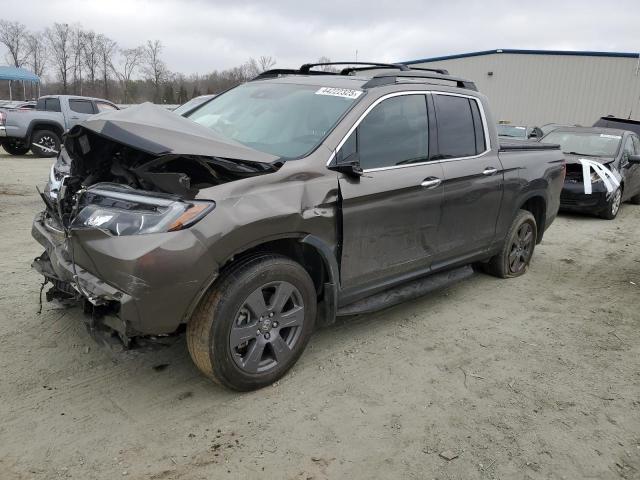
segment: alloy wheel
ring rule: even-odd
[[[37,144],[38,146],[42,146],[48,148],[46,149],[55,150],[56,146],[56,142],[55,139],[48,135],[44,135],[46,136],[41,137],[39,142]],[[47,151],[49,150],[44,150]]]
[[[229,337],[229,346],[236,365],[247,373],[263,373],[288,361],[301,338],[301,334],[305,316],[304,303],[298,288],[285,280],[266,284],[257,289],[248,296],[238,311],[232,325]]]
[[[528,222],[524,222],[518,229],[510,247],[508,259],[509,269],[511,273],[520,273],[527,265],[531,257],[533,250],[534,242],[532,225]]]
[[[616,190],[616,191],[612,200],[611,207],[611,212],[612,216],[615,216],[618,212],[620,208],[621,204],[621,191],[620,189]]]

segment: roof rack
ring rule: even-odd
[[[373,62],[328,62],[304,64],[300,68],[300,73],[305,74],[310,72],[311,68],[319,66],[349,65],[368,65],[369,67],[380,68],[389,68],[398,69],[402,71],[407,71],[411,68],[403,64],[397,64]],[[348,75],[350,71],[354,71],[357,69],[345,68],[339,73],[343,75]],[[363,70],[369,69],[371,68],[363,68]]]
[[[474,82],[458,77],[445,74],[424,72],[416,69],[411,69],[410,71],[406,71],[395,73],[387,73],[387,72],[375,75],[367,82],[361,88],[370,88],[397,83],[399,79],[428,79],[453,82],[457,88],[477,91],[477,88]]]
[[[348,76],[355,72],[377,69],[389,69],[398,70],[398,72],[384,72],[373,75],[371,79],[364,84],[361,88],[369,88],[396,83],[401,79],[427,79],[454,82],[456,87],[478,91],[474,82],[450,75],[446,69],[415,67],[410,67],[404,64],[396,63],[362,62],[322,62],[305,64],[298,69],[272,69],[261,73],[252,80],[257,80],[278,77],[284,75],[339,75]],[[333,66],[336,65],[348,65],[339,72],[314,70],[313,67],[324,66]],[[358,64],[360,67],[353,66]]]

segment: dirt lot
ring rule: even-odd
[[[99,479],[310,478],[525,479],[640,478],[640,206],[625,205],[617,220],[610,222],[588,217],[560,216],[538,248],[529,274],[509,282],[480,274],[449,289],[374,315],[348,319],[317,333],[294,370],[276,385],[248,394],[232,393],[205,380],[191,363],[183,338],[168,348],[144,353],[114,353],[94,344],[85,329],[79,309],[58,310],[46,303],[38,316],[39,276],[28,267],[41,248],[30,237],[31,218],[42,207],[33,187],[45,180],[51,160],[0,156],[0,372],[0,479]],[[440,457],[446,450],[459,456],[451,461]]]

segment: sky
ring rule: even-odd
[[[638,0],[620,0],[615,2],[560,0],[511,1],[495,0],[430,0],[357,1],[339,0],[232,0],[224,1],[202,0],[0,0],[0,18],[24,23],[31,30],[41,30],[55,22],[76,23],[112,38],[122,47],[131,48],[152,39],[160,39],[164,46],[163,58],[171,70],[185,74],[200,73],[237,66],[251,57],[272,56],[277,60],[277,68],[295,67],[323,56],[342,61],[358,60],[379,61],[399,61],[498,48],[615,51],[640,52],[640,5]]]

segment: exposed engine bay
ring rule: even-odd
[[[33,235],[47,250],[33,262],[33,267],[44,276],[43,288],[48,282],[53,285],[46,293],[47,300],[82,302],[90,317],[91,331],[100,325],[110,332],[116,332],[126,346],[137,331],[120,318],[137,319],[137,303],[145,302],[154,279],[144,272],[161,249],[156,243],[180,238],[187,251],[200,248],[198,242],[189,235],[189,228],[214,210],[217,203],[208,195],[197,199],[200,190],[226,183],[277,171],[283,164],[278,158],[216,135],[204,127],[154,105],[142,105],[125,110],[96,116],[75,127],[66,134],[63,147],[53,167],[42,198],[47,207],[34,221]],[[192,256],[187,253],[178,262],[184,266],[185,279],[173,281],[172,290],[185,289],[184,302],[192,293],[192,273],[201,266],[189,265]],[[126,255],[121,255],[121,243],[105,244],[90,239],[131,237]],[[135,237],[182,231],[177,237],[156,237],[136,242]],[[106,272],[95,266],[102,261],[110,267]],[[180,255],[171,246],[172,259]],[[209,264],[205,272],[215,271]]]
[[[112,114],[99,116],[102,120],[90,120],[74,128],[66,134],[64,146],[52,171],[43,197],[50,213],[59,218],[64,227],[70,225],[73,210],[86,205],[76,194],[98,185],[114,184],[129,189],[134,193],[152,192],[159,197],[168,197],[178,200],[189,201],[194,199],[200,190],[240,179],[277,171],[282,164],[277,158],[251,149],[232,141],[218,138],[211,132],[206,131],[207,137],[202,134],[203,127],[155,106],[144,105]],[[142,113],[147,118],[152,115],[155,122],[139,123],[135,121]],[[169,124],[177,123],[182,131],[168,133]]]

